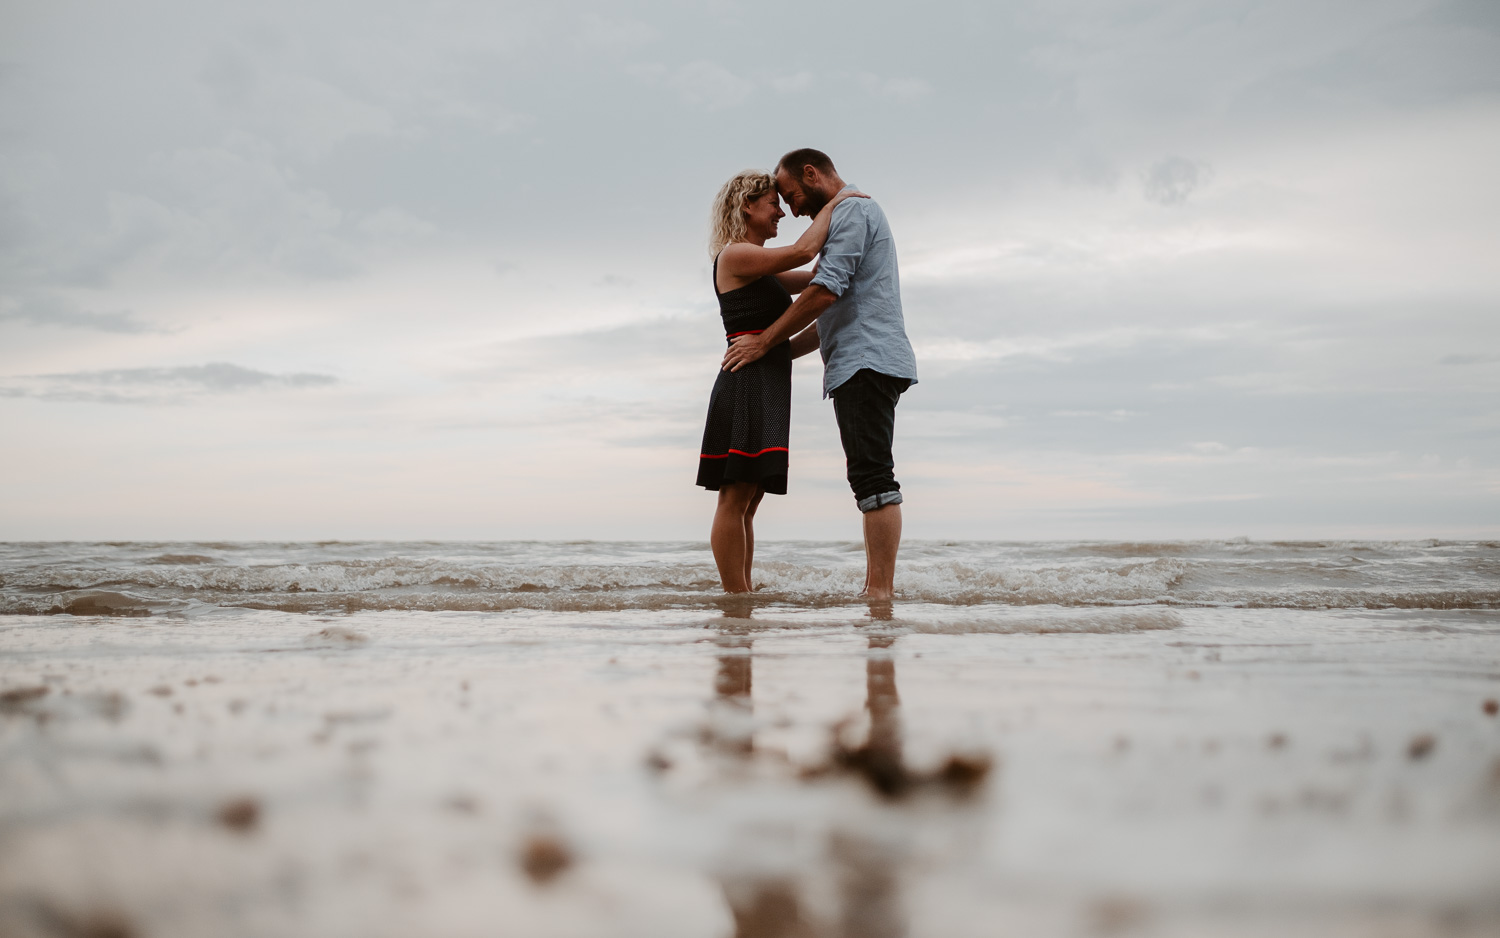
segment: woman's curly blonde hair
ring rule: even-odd
[[[714,200],[711,215],[709,248],[711,256],[715,257],[728,244],[745,240],[747,234],[745,208],[747,203],[764,195],[775,188],[774,178],[769,174],[756,170],[746,170],[737,174],[723,185]]]

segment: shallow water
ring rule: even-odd
[[[511,542],[489,543],[374,542],[278,543],[132,543],[0,544],[0,613],[37,614],[62,610],[92,589],[123,593],[153,611],[190,613],[206,605],[308,612],[402,610],[498,611],[523,608],[586,612],[628,609],[714,608],[720,597],[713,560],[704,542]],[[1500,542],[1253,542],[1244,540],[1158,543],[1068,543],[910,542],[904,545],[896,587],[905,600],[945,606],[1052,604],[1086,606],[1138,604],[1320,609],[1329,608],[1500,609]],[[763,547],[755,577],[762,601],[800,606],[844,603],[861,584],[863,557],[858,543],[796,542]]]
[[[899,601],[889,608],[850,602],[862,561],[857,544],[763,544],[763,591],[748,600],[717,596],[703,544],[10,544],[0,554],[0,935],[54,935],[113,925],[135,935],[830,935],[1500,935],[1500,718],[1485,709],[1500,693],[1499,548],[1483,543],[1214,544],[913,544],[904,549]]]

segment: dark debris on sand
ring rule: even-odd
[[[875,793],[888,800],[898,800],[923,791],[935,791],[957,799],[968,799],[982,788],[995,766],[994,760],[985,753],[954,753],[931,772],[916,772],[906,766],[899,753],[868,742],[858,747],[847,747],[836,735],[830,763],[803,771],[803,778],[812,779],[838,773],[853,774],[863,779]]]
[[[20,927],[25,934],[39,933],[50,938],[134,938],[139,934],[125,916],[111,909],[95,909],[78,912],[69,910],[44,899],[32,899],[13,902],[8,914],[0,909],[0,933],[8,934],[10,928]]]
[[[1437,739],[1432,734],[1420,734],[1410,741],[1407,752],[1409,760],[1418,761],[1430,755],[1436,745]]]
[[[1125,896],[1106,896],[1094,902],[1089,909],[1092,929],[1095,933],[1103,935],[1112,935],[1137,929],[1144,925],[1150,916],[1150,908],[1140,900]]]
[[[1500,713],[1500,702],[1494,698],[1490,698],[1483,701],[1482,708],[1483,713],[1492,717]]]
[[[240,797],[225,802],[219,809],[216,815],[218,822],[230,830],[240,834],[249,834],[258,827],[261,815],[261,808],[258,800],[252,797]]]
[[[50,688],[43,686],[32,686],[7,689],[0,693],[0,714],[20,713],[25,711],[28,703],[50,694]]]
[[[113,722],[121,718],[129,707],[123,695],[117,692],[84,692],[76,694],[65,688],[61,694],[52,694],[46,686],[10,688],[0,692],[0,716],[32,718],[41,726],[55,719],[99,717]]]
[[[775,879],[766,881],[726,884],[726,895],[734,921],[736,938],[812,938],[817,932],[803,919],[796,885],[790,881]]]
[[[534,884],[541,886],[550,883],[573,864],[574,858],[570,849],[557,835],[548,833],[533,833],[526,838],[522,845],[518,859],[521,869]]]

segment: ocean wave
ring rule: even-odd
[[[194,604],[305,612],[382,610],[495,611],[514,609],[593,611],[715,605],[722,597],[715,568],[700,546],[635,551],[627,562],[618,548],[580,547],[571,562],[527,562],[524,550],[514,549],[515,559],[394,555],[275,563],[230,562],[199,550],[147,551],[128,559],[66,557],[0,567],[0,614],[142,615]],[[901,566],[896,585],[903,600],[945,605],[1168,606],[1235,606],[1252,608],[1449,609],[1500,609],[1500,578],[1489,552],[1438,565],[1428,556],[1412,562],[1370,561],[1350,556],[1353,545],[1318,545],[1316,557],[1299,556],[1283,548],[1264,558],[1205,557],[1184,548],[1167,557],[1138,545],[1103,545],[1079,560],[1054,547],[1004,555],[963,546],[923,545]],[[757,564],[758,600],[812,607],[853,601],[862,584],[863,566],[841,546]],[[774,558],[797,552],[763,550]]]

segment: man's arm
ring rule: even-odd
[[[816,320],[837,298],[835,294],[819,284],[810,284],[773,325],[757,335],[747,335],[736,337],[727,351],[722,364],[722,370],[734,372],[765,355],[767,351],[801,331]]]

